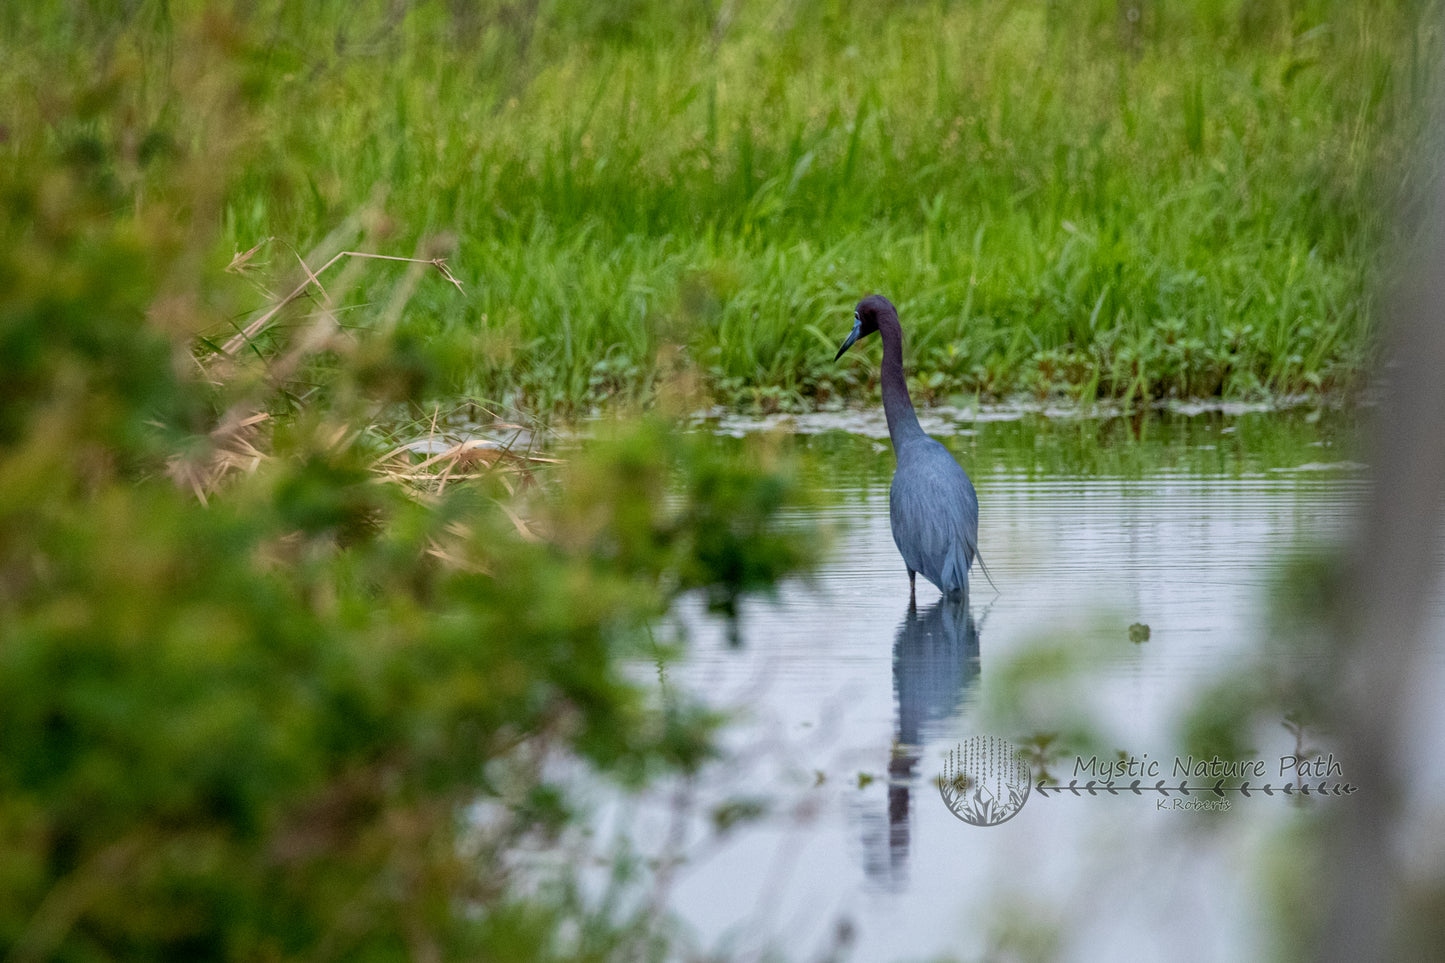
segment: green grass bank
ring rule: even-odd
[[[247,100],[230,108],[248,140],[244,169],[221,204],[222,259],[272,237],[255,266],[281,272],[359,210],[385,210],[356,243],[397,255],[444,248],[464,290],[422,282],[398,327],[441,360],[437,395],[466,394],[535,411],[581,412],[613,401],[644,402],[682,375],[698,397],[744,408],[795,409],[871,398],[874,363],[831,360],[859,295],[882,291],[901,306],[916,401],[990,399],[1022,393],[1080,398],[1239,397],[1349,390],[1370,359],[1381,252],[1395,243],[1440,45],[1436,4],[1259,0],[912,3],[726,2],[259,2],[236,5],[227,23],[257,69]],[[187,151],[186,132],[173,127],[175,99],[207,95],[186,83],[189,42],[174,5],[47,3],[6,8],[0,90],[13,104],[10,130],[78,139],[108,168],[144,170],[144,149]],[[47,118],[43,88],[61,76],[128,105],[78,127]],[[237,301],[216,325],[238,329],[259,306]],[[393,285],[398,273],[377,267],[356,296]]]

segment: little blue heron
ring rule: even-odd
[[[969,569],[977,552],[978,502],[974,486],[964,470],[944,446],[921,430],[908,392],[902,364],[902,331],[896,310],[886,298],[873,294],[857,304],[852,331],[836,353],[835,362],[858,340],[877,331],[882,341],[881,394],[897,466],[890,487],[890,515],[893,538],[909,572],[911,603],[916,599],[915,576],[920,572],[947,597],[967,596]]]

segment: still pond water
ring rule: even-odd
[[[968,605],[949,606],[920,578],[917,611],[910,610],[907,576],[890,537],[887,500],[893,461],[881,418],[821,416],[783,424],[733,421],[709,425],[724,446],[750,430],[785,430],[835,497],[815,518],[837,534],[822,570],[744,608],[735,645],[726,626],[689,603],[675,614],[692,639],[685,661],[665,667],[663,683],[733,714],[724,759],[693,782],[662,787],[640,801],[596,799],[595,840],[624,843],[661,867],[652,897],[675,913],[686,946],[732,958],[855,959],[1103,958],[1246,959],[1274,956],[1261,886],[1296,803],[1280,797],[1230,798],[1228,813],[1176,810],[1152,797],[1029,797],[1012,820],[982,829],[959,820],[942,801],[937,782],[949,752],[973,736],[997,733],[1016,742],[1063,732],[1107,762],[1130,755],[1175,781],[1183,721],[1210,687],[1271,657],[1269,614],[1282,563],[1340,540],[1365,489],[1350,415],[1300,411],[1175,413],[1143,419],[928,415],[924,427],[947,444],[974,477],[981,505],[980,545],[997,591],[974,569]],[[1296,735],[1275,719],[1251,733],[1246,758],[1266,762],[1266,780],[1282,786],[1279,757],[1297,752]],[[1034,756],[1065,782],[1078,773],[1075,753]],[[1329,747],[1307,731],[1306,748]]]

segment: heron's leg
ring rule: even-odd
[[[908,571],[910,583],[910,610],[916,610],[916,587],[915,583],[916,577],[916,572],[910,568]]]

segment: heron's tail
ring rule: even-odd
[[[940,573],[939,589],[946,595],[952,595],[967,592],[968,562],[968,555],[956,544],[949,549]]]

